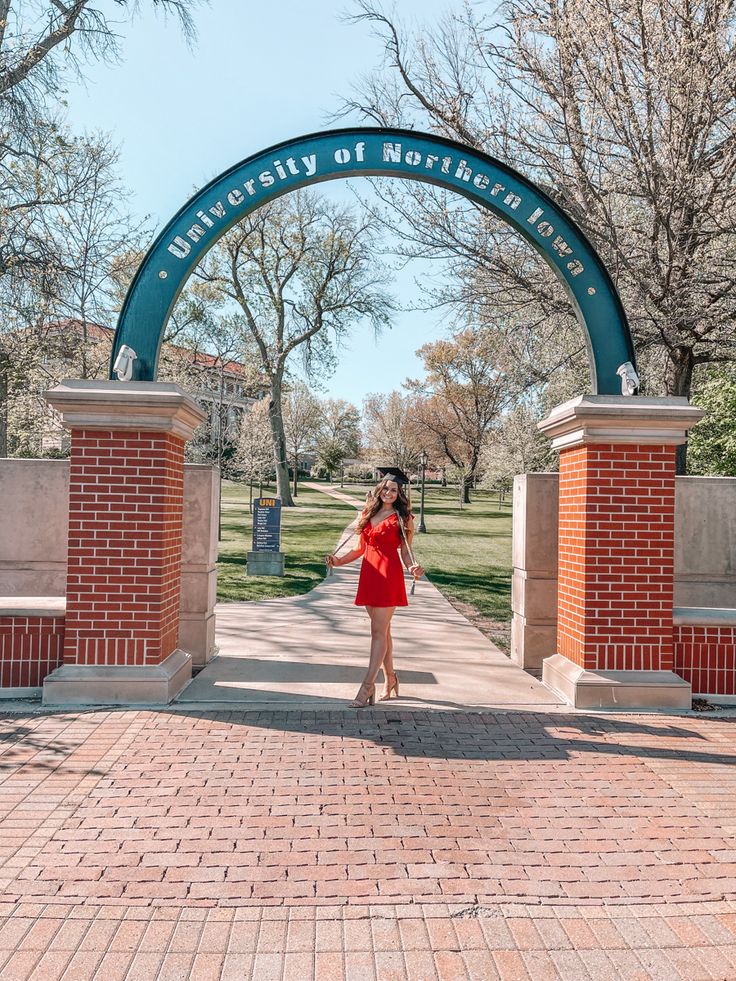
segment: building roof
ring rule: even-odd
[[[227,361],[221,365],[218,358],[203,351],[190,349],[182,346],[169,343],[162,345],[170,354],[191,360],[195,365],[207,368],[222,368],[227,374],[237,377],[243,377],[247,369],[243,363],[233,359]],[[89,339],[112,341],[115,332],[113,328],[90,321],[85,322],[71,318],[54,322],[48,325],[50,330],[57,329],[59,334],[68,334],[74,332],[81,334],[85,328]]]

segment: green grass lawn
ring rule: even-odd
[[[482,617],[500,621],[510,620],[511,558],[511,510],[510,501],[499,506],[497,495],[484,491],[471,492],[472,504],[459,508],[456,489],[431,487],[425,495],[425,514],[426,534],[416,534],[413,543],[416,559],[427,569],[430,580],[449,598],[472,605]],[[418,495],[414,494],[413,505],[418,525]]]
[[[501,646],[508,648],[508,624],[510,620],[511,566],[511,500],[499,505],[497,495],[484,491],[472,492],[473,503],[460,509],[455,488],[427,487],[425,506],[426,534],[417,534],[414,541],[416,558],[427,570],[429,578],[456,605]],[[324,576],[323,555],[334,547],[345,526],[356,515],[354,509],[320,492],[301,488],[297,508],[283,510],[282,547],[286,554],[286,574],[284,578],[246,577],[245,560],[251,539],[251,519],[248,513],[247,486],[224,482],[223,487],[223,536],[220,549],[218,595],[221,600],[252,600],[294,595],[310,591]],[[362,499],[367,487],[346,484],[344,491]],[[418,495],[415,491],[412,505],[418,514]]]
[[[246,553],[251,549],[252,519],[248,511],[248,486],[224,481],[222,489],[222,538],[220,544],[218,567],[218,599],[225,601],[257,600],[295,595],[308,592],[322,580],[325,574],[324,555],[334,548],[343,530],[356,514],[355,509],[324,494],[304,488],[299,490],[297,507],[282,510],[282,548],[286,556],[284,577],[247,577],[246,572]],[[264,487],[264,495],[274,490]]]

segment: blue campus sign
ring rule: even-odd
[[[580,229],[541,189],[502,162],[450,140],[418,132],[395,129],[357,128],[329,131],[288,141],[252,156],[222,174],[195,195],[166,226],[145,257],[133,281],[118,321],[111,366],[123,344],[137,352],[132,377],[155,381],[162,335],[177,299],[191,272],[220,237],[250,212],[284,193],[327,180],[360,176],[378,176],[420,180],[458,192],[505,220],[541,254],[566,288],[587,337],[593,393],[621,394],[621,381],[616,371],[628,362],[636,364],[630,332],[620,298],[603,263]]]
[[[281,498],[267,498],[261,497],[254,500],[253,522],[252,529],[252,552],[280,552],[281,513]]]

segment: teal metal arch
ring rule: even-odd
[[[113,366],[122,344],[136,351],[133,378],[155,381],[163,332],[179,295],[193,269],[223,234],[250,212],[282,194],[323,181],[360,176],[394,177],[428,182],[456,192],[494,213],[521,234],[549,264],[567,291],[586,336],[593,394],[621,394],[621,382],[616,370],[626,362],[636,363],[631,335],[621,300],[603,263],[581,230],[543,191],[519,173],[495,159],[453,141],[415,131],[381,128],[352,128],[327,131],[290,140],[253,155],[221,174],[193,196],[165,227],[146,254],[132,282],[118,320],[109,374],[114,379]]]

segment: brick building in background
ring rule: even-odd
[[[7,418],[8,455],[31,456],[63,456],[70,452],[70,433],[63,428],[59,417],[44,400],[43,394],[65,378],[106,379],[108,374],[114,329],[100,324],[75,320],[67,320],[47,325],[35,362],[30,366],[23,395],[29,408]],[[201,405],[206,415],[205,421],[195,435],[191,452],[207,458],[217,442],[221,426],[235,434],[240,421],[247,408],[266,394],[267,388],[256,374],[240,361],[219,358],[201,350],[174,344],[163,344],[161,352],[160,377],[177,383]]]

